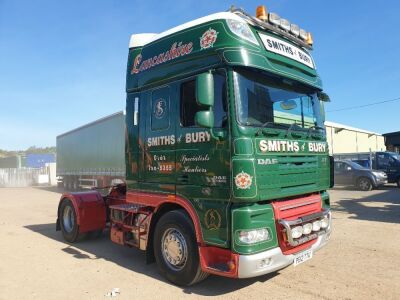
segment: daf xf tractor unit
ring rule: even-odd
[[[297,265],[308,260],[328,242],[331,230],[330,198],[327,191],[333,183],[333,161],[329,155],[324,126],[324,103],[330,99],[324,92],[311,53],[313,41],[310,33],[260,6],[255,17],[240,9],[231,8],[228,12],[221,12],[188,22],[159,34],[133,34],[130,41],[126,78],[125,183],[112,187],[106,197],[95,190],[64,194],[59,202],[57,228],[68,242],[74,242],[88,235],[98,235],[106,229],[114,243],[145,250],[147,262],[155,261],[161,273],[170,281],[178,285],[190,285],[200,281],[212,274],[234,278],[249,278],[273,272],[293,264]]]

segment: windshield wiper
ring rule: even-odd
[[[257,136],[259,136],[263,129],[267,127],[269,125],[274,125],[274,122],[272,121],[268,121],[264,123],[263,123],[259,129],[257,130],[256,135]]]
[[[296,122],[295,122],[291,124],[288,128],[286,132],[285,138],[286,136],[286,139],[289,135],[290,134],[291,134],[292,129],[296,127],[301,129],[302,128],[298,125],[297,124]]]
[[[307,134],[307,138],[309,138],[311,134],[311,129],[321,129],[323,130],[324,128],[318,125],[314,125],[310,127],[309,126]]]

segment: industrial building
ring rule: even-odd
[[[383,135],[385,138],[385,144],[387,148],[388,151],[392,151],[395,152],[400,153],[400,131],[396,131],[398,132],[394,132],[383,134]]]
[[[325,124],[326,128],[327,140],[328,141],[330,154],[346,153],[363,152],[386,151],[385,140],[384,136],[381,134],[337,123],[326,121]]]

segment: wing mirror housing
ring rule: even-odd
[[[196,99],[199,105],[204,106],[208,108],[212,107],[214,104],[214,78],[212,73],[201,73],[203,74],[199,74],[196,78]]]
[[[213,128],[214,126],[214,116],[213,111],[209,110],[207,111],[200,111],[196,113],[195,118],[195,124],[198,126],[206,128]]]
[[[198,111],[195,116],[195,124],[200,127],[209,128],[214,128],[214,114],[212,108],[214,104],[214,78],[212,72],[208,72],[197,75],[196,80],[196,100],[199,105],[204,107],[204,110]]]
[[[317,92],[317,96],[319,100],[325,102],[329,102],[331,101],[329,95],[324,92],[320,91],[321,92]]]

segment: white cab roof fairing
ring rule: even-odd
[[[204,23],[215,20],[228,19],[236,20],[238,21],[245,22],[247,21],[236,14],[231,12],[222,12],[213,14],[197,19],[188,22],[178,26],[170,29],[159,34],[133,34],[130,39],[129,48],[138,47],[142,47],[152,42],[172,34]]]

